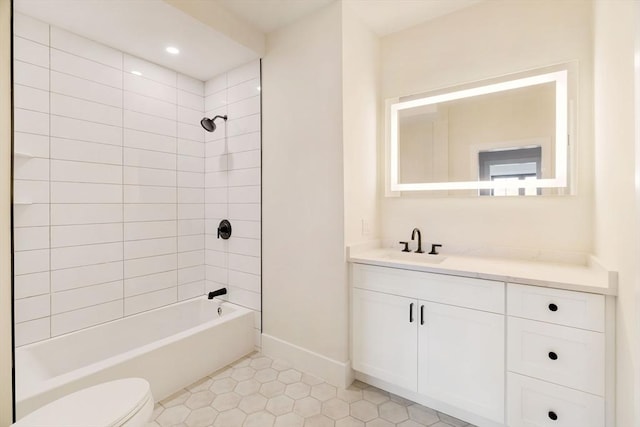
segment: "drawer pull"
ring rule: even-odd
[[[552,303],[550,303],[548,307],[550,311],[554,312],[558,310],[558,306],[556,304]]]
[[[548,414],[548,416],[551,420],[556,421],[558,418],[557,414],[553,411],[549,411]]]
[[[409,323],[410,322],[411,324],[414,320],[413,315],[413,308],[414,304],[412,303],[410,303]]]
[[[423,325],[424,325],[424,305],[421,305],[420,310],[420,324]]]
[[[554,352],[552,351],[548,353],[548,357],[552,360],[556,360],[558,359],[558,355]]]

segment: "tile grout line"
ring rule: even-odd
[[[47,24],[48,34],[48,44],[47,48],[48,54],[48,66],[47,70],[48,80],[48,99],[49,103],[48,122],[49,132],[48,130],[49,161],[48,175],[49,199],[48,209],[49,217],[48,227],[49,235],[49,316],[49,338],[53,337],[52,324],[53,315],[52,286],[52,272],[51,268],[52,262],[52,229],[51,225],[52,219],[52,202],[51,165],[51,46],[51,26]]]
[[[203,138],[203,145],[202,160],[205,172],[203,179],[203,186],[204,190],[203,197],[203,202],[205,213],[204,218],[204,224],[202,236],[204,243],[205,250],[204,251],[203,267],[204,271],[204,285],[203,294],[206,294],[208,286],[208,279],[207,275],[208,265],[208,258],[207,254],[210,250],[208,242],[206,228],[207,230],[207,224],[209,220],[206,207],[207,203],[207,198],[208,182],[207,177],[211,172],[207,170],[207,149],[208,145],[206,132],[203,128],[202,132]],[[203,82],[202,93],[203,97],[202,110],[203,117],[206,117],[207,112],[206,103],[206,82]]]
[[[52,116],[58,118],[82,122],[95,125],[112,128],[123,128],[134,131],[141,132],[157,137],[157,136],[169,138],[177,138],[177,135],[168,135],[165,133],[160,133],[138,128],[121,125],[108,123],[104,121],[88,120],[88,119],[66,114],[38,111],[40,110],[34,110],[22,107],[17,107],[14,109],[26,112]],[[151,114],[122,109],[123,113],[123,121],[124,119],[124,112],[128,111],[137,114],[160,119],[167,122],[171,122],[175,121],[157,116]],[[197,143],[201,143],[202,142],[189,137],[185,137],[180,139],[182,139]],[[178,125],[185,125],[197,130],[196,126],[176,121]],[[88,142],[93,142],[100,143],[99,141],[85,141]]]
[[[93,144],[104,145],[114,147],[122,147],[122,143],[118,144],[113,144],[105,142],[96,141],[92,141],[64,136],[54,136],[52,137],[55,139]],[[176,151],[168,151],[158,150],[142,147],[125,147],[132,150],[137,150],[155,153],[160,153],[168,155],[176,154]],[[123,126],[123,131],[132,131],[146,134],[155,137],[159,136],[167,138],[174,138],[166,135],[152,133],[147,131],[130,128]],[[49,135],[21,130],[16,130],[15,133],[20,134],[43,136],[47,136]],[[205,144],[201,141],[186,138],[179,138],[180,140],[194,143]],[[195,158],[201,158],[201,155],[186,153],[180,155]],[[230,138],[233,138],[258,133],[256,132],[249,132],[245,134],[235,135]],[[243,153],[257,150],[257,148],[250,148],[252,149],[238,151],[237,153]],[[70,119],[79,121],[85,121],[81,119],[70,118]],[[218,157],[220,156],[205,156],[205,158]],[[18,110],[31,111],[20,108],[15,108]],[[219,142],[222,140],[210,141],[213,142]],[[46,113],[37,112],[41,114],[48,114]],[[86,122],[90,124],[95,122]]]
[[[205,294],[207,289],[206,280],[206,265],[207,261],[206,234],[206,196],[207,192],[206,177],[207,172],[206,169],[206,133],[203,128],[201,131],[202,137],[202,141],[201,164],[204,172],[202,176],[202,206],[204,213],[203,226],[203,232],[201,238],[203,249],[202,267],[203,271],[203,286],[199,293]],[[202,80],[202,88],[201,92],[202,98],[202,106],[201,113],[204,118],[205,114],[205,86],[206,82]]]
[[[112,241],[103,241],[52,247],[50,248],[42,248],[26,249],[15,251],[20,253],[37,252],[48,250],[53,250],[77,248],[102,246],[113,245],[120,243],[120,239]],[[154,237],[129,240],[125,240],[125,243],[143,242],[147,242],[150,240],[165,240],[174,238],[177,236],[167,236],[165,237]],[[260,256],[213,249],[209,249],[209,251],[214,252],[245,256],[255,258],[259,258]],[[153,255],[127,259],[129,260],[151,258],[157,256],[171,255],[173,253],[165,253],[167,254]],[[206,249],[190,249],[178,252],[182,254],[186,254],[202,251]],[[49,270],[54,271],[63,270],[72,267],[66,267],[62,268],[49,268]],[[239,239],[254,240],[260,240],[257,238],[250,238],[238,237]],[[91,264],[86,264],[86,266],[111,262],[115,261],[108,261],[104,262]],[[200,233],[195,234],[185,235],[187,237],[199,236]],[[16,276],[26,275],[31,273],[22,273],[20,274],[16,274]],[[45,228],[43,227],[22,227],[25,228]],[[115,225],[119,223],[111,223]],[[208,234],[207,235],[212,236],[212,234]]]
[[[179,152],[178,139],[179,134],[178,113],[179,104],[178,93],[178,73],[176,73],[176,80],[175,84],[176,90],[175,123],[176,133],[176,154],[175,161],[176,187],[176,205],[175,203],[176,220],[175,224],[176,242],[175,250],[176,256],[176,267],[175,302],[179,302],[179,258],[180,260],[179,251],[179,239],[180,239],[178,227],[179,215],[179,207],[180,203],[179,198],[179,189],[180,189],[178,173]]]
[[[122,118],[122,122],[121,165],[121,186],[122,220],[121,219],[122,229],[122,318],[125,317],[125,260],[125,226],[124,226],[125,210],[124,188],[125,176],[124,169],[125,159],[124,155],[125,151],[125,126],[124,128],[125,112],[124,106],[125,100],[124,75],[124,54],[121,53],[122,69],[120,74],[122,81],[122,90],[121,94],[122,98],[122,108],[121,112]]]
[[[225,174],[226,198],[225,202],[226,208],[226,218],[229,218],[229,170],[229,142],[227,136],[227,123],[225,120],[224,134],[225,148]],[[229,73],[225,72],[225,94],[224,92],[225,101],[224,106],[226,115],[228,116],[229,105],[228,101],[229,81]],[[225,265],[226,286],[231,287],[229,284],[229,243],[227,240],[226,250]]]
[[[52,73],[56,73],[86,82],[98,85],[108,89],[123,91],[124,87],[113,86],[102,81],[94,80],[90,78],[74,74],[58,69],[51,68]],[[173,105],[175,103],[140,92],[134,91],[129,91],[132,93],[143,97]],[[49,68],[43,66],[23,59],[15,59],[15,61],[23,64],[48,70]],[[28,87],[35,89],[43,90],[41,88],[22,83],[17,83],[17,85]],[[149,81],[170,87],[170,86],[158,81],[146,78],[146,80]],[[188,109],[194,111],[199,111],[189,106],[182,106],[182,108]],[[200,96],[192,92],[185,90],[180,91],[196,96]],[[55,93],[75,97],[62,92],[53,92]],[[84,99],[92,102],[96,102],[89,99],[77,97],[80,99]],[[240,99],[239,101],[245,100],[251,97]],[[116,70],[120,72],[125,70]]]

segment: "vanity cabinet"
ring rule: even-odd
[[[376,265],[353,263],[351,267],[352,299],[352,365],[359,379],[482,427],[614,427],[614,300],[600,294],[442,274]]]
[[[504,422],[504,314],[504,283],[490,281],[354,264],[352,271],[353,288],[352,293],[352,361],[354,369],[398,387],[417,393],[451,406],[469,410],[483,417],[500,423]]]

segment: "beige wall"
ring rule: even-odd
[[[11,204],[11,115],[11,54],[10,50],[11,32],[11,0],[0,0],[0,426],[4,427],[10,425],[12,421],[12,345],[11,327],[12,323],[11,314],[12,299],[11,288],[11,226],[10,222]]]
[[[341,4],[333,3],[322,10],[289,26],[270,34],[267,40],[267,52],[262,62],[263,130],[263,333],[342,363],[348,359],[348,322],[347,273],[344,252],[343,136],[341,22]]]
[[[568,197],[502,198],[444,197],[427,197],[423,195],[404,193],[401,198],[381,198],[381,233],[383,238],[398,240],[408,238],[412,227],[421,227],[425,241],[443,243],[443,251],[481,247],[522,247],[524,243],[530,249],[553,248],[557,250],[592,252],[592,167],[593,163],[592,120],[592,4],[586,0],[571,1],[540,0],[536,1],[496,1],[484,2],[401,32],[384,37],[381,41],[381,95],[383,99],[411,94],[574,60],[578,61],[579,88],[577,143],[578,148],[577,195]]]
[[[441,133],[440,137],[435,137],[435,129],[443,124],[447,127],[446,114],[439,113],[437,119],[431,120],[416,116],[405,119],[400,115],[398,134],[399,148],[399,183],[417,183],[445,181],[449,179],[448,175],[436,174],[434,166],[447,162],[445,170],[448,170],[448,156],[440,156],[441,151],[449,153],[448,132]]]
[[[594,11],[594,97],[595,117],[594,126],[595,150],[595,253],[607,266],[619,272],[619,292],[617,302],[617,337],[616,341],[617,361],[617,426],[639,426],[640,420],[634,420],[634,407],[637,403],[637,358],[636,337],[638,333],[637,322],[636,289],[638,269],[637,213],[634,180],[635,169],[634,130],[635,111],[634,106],[634,55],[635,17],[634,1],[596,1]]]

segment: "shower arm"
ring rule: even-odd
[[[206,131],[211,132],[215,131],[216,127],[215,120],[219,118],[222,118],[226,123],[227,119],[227,115],[216,115],[215,117],[211,118],[204,117],[200,122],[201,125]]]

